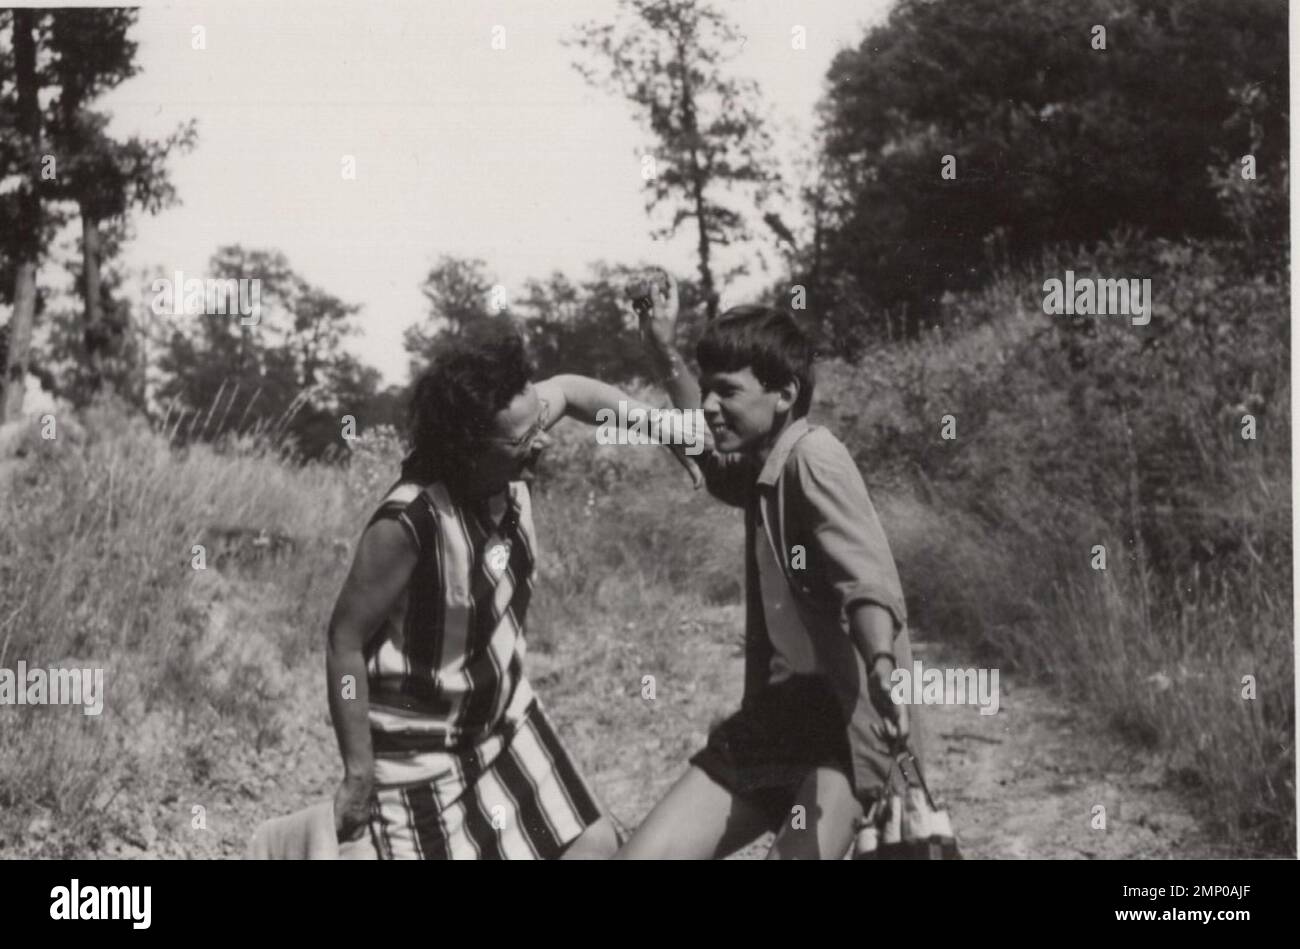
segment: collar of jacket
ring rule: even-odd
[[[777,481],[789,455],[795,444],[811,428],[806,417],[800,417],[792,422],[777,439],[770,452],[757,479],[760,485],[774,485]]]

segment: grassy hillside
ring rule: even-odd
[[[1117,734],[1170,757],[1169,778],[1199,792],[1218,831],[1256,846],[1294,852],[1295,794],[1288,293],[1286,268],[1248,259],[1243,247],[1128,242],[1089,253],[1064,251],[954,304],[958,333],[874,353],[861,368],[833,367],[825,376],[841,432],[889,496],[896,515],[888,522],[918,625],[946,638],[965,637],[999,662],[1054,681],[1071,698],[1105,711]],[[1149,276],[1156,305],[1150,326],[1132,327],[1123,318],[1049,317],[1042,313],[1042,281],[1070,269],[1078,275]],[[1107,548],[1106,570],[1093,569],[1093,545]],[[955,418],[956,439],[939,437],[945,414]],[[1242,438],[1245,415],[1253,416],[1257,437]],[[1256,698],[1243,698],[1245,676],[1254,676]]]

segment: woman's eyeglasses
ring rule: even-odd
[[[519,453],[531,445],[538,436],[545,428],[546,422],[549,416],[549,407],[546,400],[541,400],[541,406],[538,418],[523,435],[516,439],[511,439],[500,436],[482,436],[482,441],[503,446],[515,453]]]

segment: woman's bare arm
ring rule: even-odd
[[[419,556],[413,542],[398,521],[379,520],[366,529],[329,621],[326,661],[328,704],[343,760],[345,776],[336,797],[336,819],[341,839],[348,839],[364,821],[373,785],[373,751],[369,729],[367,677],[363,647],[403,593]]]

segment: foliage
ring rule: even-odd
[[[1097,242],[1122,225],[1138,228],[1153,237],[1212,237],[1233,234],[1234,222],[1216,193],[1233,174],[1238,195],[1251,194],[1269,210],[1253,223],[1255,237],[1274,242],[1284,236],[1287,148],[1286,7],[1271,0],[962,0],[900,0],[885,23],[836,57],[827,75],[828,91],[821,108],[826,222],[816,246],[818,284],[813,295],[834,337],[888,336],[890,320],[908,336],[942,319],[942,293],[982,286],[996,266],[1033,259],[1045,245]],[[1258,180],[1242,183],[1240,157],[1251,152],[1258,161]],[[1106,48],[1093,48],[1094,24],[1106,27]],[[954,157],[956,178],[941,177],[943,156]]]
[[[51,388],[81,405],[107,381],[138,404],[142,399],[143,352],[125,304],[113,298],[121,283],[115,276],[101,277],[121,243],[126,213],[132,206],[154,214],[178,200],[166,166],[172,152],[192,149],[197,135],[194,121],[184,123],[164,139],[114,139],[106,132],[109,116],[92,108],[94,101],[136,74],[137,45],[128,35],[138,16],[136,9],[53,9],[34,18],[37,86],[43,100],[34,139],[41,162],[38,176],[31,147],[20,132],[17,88],[0,83],[0,178],[12,172],[26,175],[37,199],[37,228],[9,228],[0,244],[0,300],[13,300],[15,259],[41,260],[57,230],[76,215],[82,223],[81,266],[73,271],[85,307],[79,334],[75,329],[76,318],[66,309],[55,314],[57,342],[54,353],[13,352],[13,370],[20,379],[24,370],[37,372]],[[0,217],[16,219],[34,212],[30,205],[24,210],[25,187],[0,194]],[[14,321],[29,326],[41,312],[40,299],[34,313],[15,313]],[[0,43],[0,63],[12,56]]]
[[[237,433],[271,429],[276,439],[307,459],[334,456],[343,451],[344,415],[353,416],[358,433],[371,424],[391,423],[398,409],[396,394],[379,392],[379,373],[344,351],[343,341],[356,331],[354,319],[359,309],[312,285],[294,271],[283,253],[228,246],[218,249],[208,268],[213,280],[259,280],[260,315],[208,312],[202,315],[160,318],[181,320],[165,342],[158,366],[166,376],[156,396],[177,419],[175,432],[184,439],[216,440]]]

